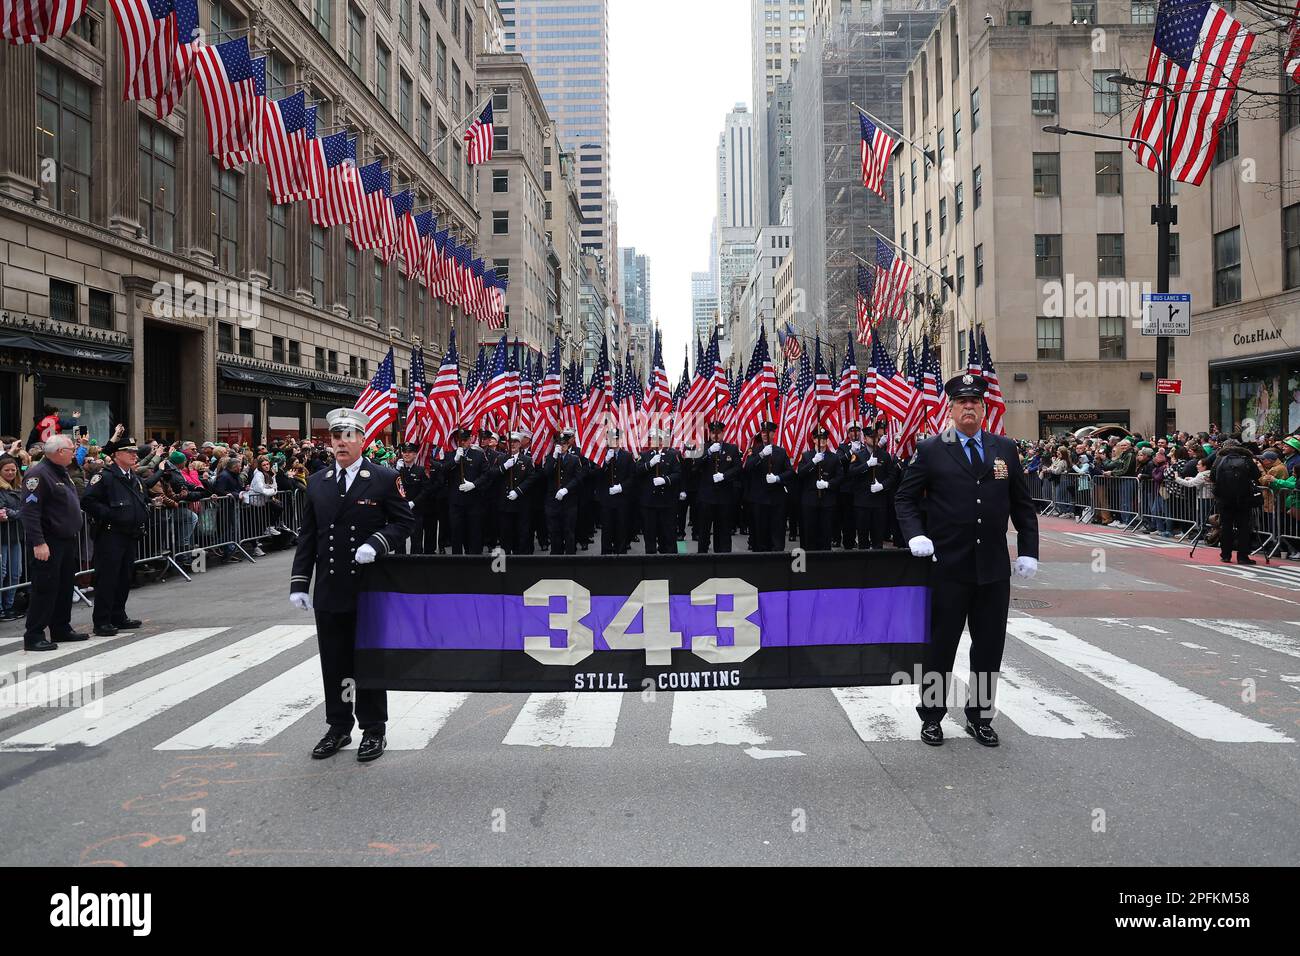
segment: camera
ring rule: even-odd
[[[992,26],[994,21],[993,15],[986,13],[983,18],[986,26]]]

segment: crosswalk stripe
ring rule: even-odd
[[[119,632],[118,636],[111,638],[94,638],[90,641],[59,644],[57,649],[49,651],[28,651],[20,649],[0,656],[0,674],[10,674],[22,668],[38,669],[42,665],[76,654],[82,653],[102,647],[109,642],[120,643],[122,638],[130,636],[131,632]],[[156,638],[149,638],[145,640],[156,640]]]
[[[919,740],[920,721],[915,709],[918,699],[917,687],[909,685],[883,685],[833,688],[833,693],[858,736],[864,742]],[[946,714],[941,723],[945,737],[952,739],[968,739],[962,728]]]
[[[321,704],[324,699],[319,661],[314,657],[297,665],[178,733],[153,749],[165,751],[172,750],[226,749],[244,745],[262,745]]]
[[[212,627],[175,630],[113,647],[68,666],[36,674],[8,687],[0,688],[0,719],[68,697],[74,698],[100,678],[106,679],[226,631],[226,627]],[[61,650],[31,655],[40,663]],[[7,672],[0,668],[0,675]]]
[[[1189,623],[1245,641],[1259,647],[1300,659],[1300,641],[1267,630],[1252,624],[1240,621],[1218,620],[1186,619]]]
[[[767,743],[771,739],[754,728],[754,720],[767,709],[767,697],[762,690],[725,690],[675,693],[674,697],[669,739],[672,744],[687,746],[715,744],[740,745],[755,745]]]
[[[1250,718],[1177,684],[1158,674],[1088,643],[1050,622],[1032,618],[1015,618],[1008,621],[1008,632],[1030,646],[1198,738],[1223,742],[1292,742],[1290,738],[1268,725]]]
[[[266,662],[283,652],[304,642],[316,633],[314,625],[277,625],[216,651],[188,661],[131,685],[106,697],[37,725],[0,742],[0,751],[29,750],[51,750],[60,745],[72,744],[93,745],[100,744],[205,691],[246,670]]]
[[[1089,533],[1085,532],[1061,532],[1064,536],[1076,539],[1087,543],[1125,548],[1130,547],[1162,549],[1174,549],[1183,547],[1182,544],[1162,539],[1156,541],[1146,537],[1132,536],[1122,536],[1118,534]]]
[[[1112,718],[1068,692],[1049,688],[1021,670],[1004,662],[997,681],[995,694],[996,710],[1029,735],[1061,739],[1120,739],[1130,736]],[[964,685],[969,685],[969,670],[966,665],[954,663],[953,675]],[[964,659],[963,651],[959,648],[957,661]]]
[[[428,746],[450,718],[471,696],[467,693],[437,692],[388,692],[389,716],[385,731],[388,750],[421,750]],[[346,749],[357,749],[360,744],[360,734],[353,734],[353,741]],[[315,678],[320,679],[318,664]]]
[[[506,745],[577,747],[608,747],[612,745],[624,695],[620,693],[566,693],[535,693],[530,695],[503,740]]]

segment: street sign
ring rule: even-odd
[[[1181,394],[1181,380],[1171,379],[1158,379],[1156,385],[1157,394],[1172,394],[1177,395]]]
[[[1146,336],[1191,336],[1191,293],[1147,293],[1142,295],[1142,320],[1141,335]]]

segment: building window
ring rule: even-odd
[[[957,183],[954,190],[955,200],[955,221],[958,223],[962,222],[964,211],[964,183]]]
[[[976,131],[980,128],[981,111],[981,95],[978,87],[971,91],[971,129],[972,133]]]
[[[1122,153],[1117,152],[1099,152],[1095,154],[1095,175],[1096,191],[1098,195],[1120,195],[1122,191]]]
[[[1058,279],[1062,277],[1062,238],[1060,234],[1037,234],[1035,238],[1035,273],[1037,278],[1054,278]]]
[[[1136,25],[1153,25],[1155,21],[1157,5],[1156,0],[1132,0],[1131,7],[1131,22]]]
[[[175,138],[161,128],[142,119],[139,125],[139,219],[146,241],[155,248],[166,251],[173,251],[175,247],[176,190],[175,183]]]
[[[286,286],[287,207],[288,206],[268,203],[268,273],[271,287],[283,291]]]
[[[251,328],[241,328],[238,330],[239,352],[240,357],[254,358],[253,331]]]
[[[932,219],[932,212],[928,209],[925,213],[925,244],[927,248],[931,245],[933,240]]]
[[[938,164],[941,169],[944,167],[946,156],[946,131],[941,127],[937,132],[937,156]]]
[[[381,332],[386,332],[387,327],[386,316],[386,295],[385,268],[383,262],[376,258],[373,264],[373,317]]]
[[[1063,319],[1059,317],[1036,317],[1037,360],[1064,360],[1063,337]]]
[[[463,115],[462,110],[466,104],[462,101],[461,90],[462,86],[461,81],[461,72],[458,64],[452,61],[451,68],[451,76],[450,87],[452,99],[452,108],[453,116],[458,118]]]
[[[113,295],[106,291],[95,289],[89,289],[89,324],[92,328],[110,330],[114,328],[114,318]]]
[[[965,264],[965,257],[958,256],[956,266],[956,291],[958,295],[964,294],[966,277]]]
[[[349,376],[353,378],[357,378],[361,375],[359,361],[357,356],[349,356]]]
[[[359,282],[357,252],[352,245],[348,243],[346,257],[345,296],[345,302],[350,318],[354,321],[360,321],[360,316],[358,310],[358,280]]]
[[[1169,237],[1170,242],[1169,251],[1169,276],[1174,277],[1180,276],[1181,271],[1181,266],[1179,233],[1172,233]]]
[[[973,171],[973,205],[975,209],[981,208],[982,200],[982,167],[976,166]]]
[[[295,367],[301,365],[301,347],[299,342],[291,340],[288,344],[288,364]]]
[[[212,246],[216,259],[216,267],[227,272],[235,272],[237,258],[237,242],[239,222],[239,212],[240,176],[233,171],[221,169],[217,161],[212,159],[211,210],[211,232]]]
[[[399,335],[405,338],[407,329],[407,309],[408,283],[406,279],[399,274],[396,281],[397,289],[397,310],[395,318],[395,324],[399,330]]]
[[[1033,196],[1040,198],[1055,197],[1059,195],[1059,153],[1033,153]]]
[[[493,235],[509,235],[509,211],[499,210],[494,210],[492,214],[493,218]]]
[[[492,170],[492,191],[495,193],[509,193],[509,171],[502,169]],[[545,175],[550,176],[549,172]]]
[[[910,178],[911,192],[914,195],[917,189],[917,162],[914,158],[910,163],[911,174]]]
[[[431,19],[422,7],[420,13],[419,63],[421,71],[428,77],[431,73]]]
[[[1071,14],[1072,22],[1077,23],[1095,23],[1097,19],[1096,2],[1071,2]]]
[[[324,347],[319,346],[315,348],[315,370],[321,372],[326,372],[327,368],[326,351]]]
[[[448,142],[448,131],[446,126],[439,119],[438,126],[438,138],[436,152],[436,160],[438,167],[442,172],[446,173],[447,169],[448,151],[449,147]]]
[[[494,125],[493,148],[494,153],[500,151],[505,151],[509,149],[509,127]]]
[[[355,75],[364,79],[365,16],[354,6],[349,5],[348,12],[348,65]]]
[[[1093,70],[1093,94],[1094,113],[1110,116],[1118,114],[1121,108],[1119,88],[1107,80],[1116,73],[1115,69]]]
[[[332,39],[332,0],[314,0],[313,9],[313,26],[322,36],[328,40]]]
[[[399,71],[399,119],[404,131],[412,134],[413,106],[413,84],[411,78],[403,71]]]
[[[1215,272],[1214,293],[1214,306],[1218,306],[1241,301],[1240,227],[1235,227],[1214,235],[1214,268]]]
[[[78,322],[77,285],[56,279],[49,279],[50,318],[56,321],[75,324]]]
[[[1225,162],[1237,156],[1239,151],[1238,112],[1234,102],[1220,131],[1214,159],[1215,165]]]
[[[494,114],[507,112],[509,108],[509,91],[508,87],[494,87],[492,90],[492,105]]]
[[[339,365],[338,362],[338,353],[334,350],[328,350],[328,372],[334,374],[338,374]]]
[[[946,234],[947,224],[947,198],[942,196],[939,200],[939,234],[941,238]]]
[[[326,290],[325,281],[326,246],[326,230],[322,227],[313,225],[311,231],[311,285],[314,304],[318,307],[324,307]]]
[[[918,224],[913,221],[912,228],[912,254],[917,255],[919,251],[918,232]]]
[[[421,97],[420,114],[420,127],[419,136],[422,152],[426,155],[430,155],[432,148],[431,132],[432,116],[431,105]]]
[[[960,149],[961,143],[962,122],[960,110],[953,113],[953,147],[954,153]]]
[[[975,246],[974,253],[974,262],[975,284],[976,288],[983,286],[984,266],[984,257],[982,244]]]
[[[375,93],[381,104],[386,110],[390,109],[390,65],[391,55],[384,43],[376,41],[376,80]]]
[[[1300,286],[1300,202],[1284,208],[1283,213],[1284,288],[1289,289]]]
[[[218,350],[224,353],[234,354],[234,345],[233,326],[228,323],[222,323],[218,324]]]
[[[1028,10],[1019,10],[1017,11],[1009,11],[1007,15],[1007,24],[1010,26],[1027,26],[1032,25],[1032,13]]]
[[[399,5],[399,38],[404,41],[409,48],[411,44],[412,6],[412,0],[400,0]]]
[[[1102,360],[1123,360],[1126,356],[1126,319],[1121,316],[1100,316],[1099,321],[1099,348],[1098,357]]]
[[[1033,113],[1043,115],[1054,115],[1057,111],[1057,76],[1055,71],[1034,71],[1030,73],[1031,81],[1031,109]]]
[[[279,364],[286,364],[286,341],[284,337],[276,336],[272,336],[272,362]]]
[[[1300,124],[1300,85],[1288,74],[1284,74],[1282,81],[1283,93],[1280,104],[1281,131],[1284,133]]]
[[[436,86],[438,95],[445,100],[447,96],[446,86],[447,82],[447,48],[441,37],[438,37],[436,47],[437,51],[436,72]]]
[[[37,112],[38,155],[41,162],[41,196],[46,203],[69,216],[85,220],[90,218],[90,182],[92,163],[91,89],[86,83],[57,68],[44,58],[39,58]],[[53,171],[54,177],[43,175],[46,169]]]
[[[1125,274],[1124,253],[1124,234],[1097,234],[1097,273],[1099,278],[1123,278]]]

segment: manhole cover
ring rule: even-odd
[[[1012,599],[1011,604],[1013,608],[1022,610],[1047,608],[1051,606],[1049,602],[1039,600],[1025,599]]]

